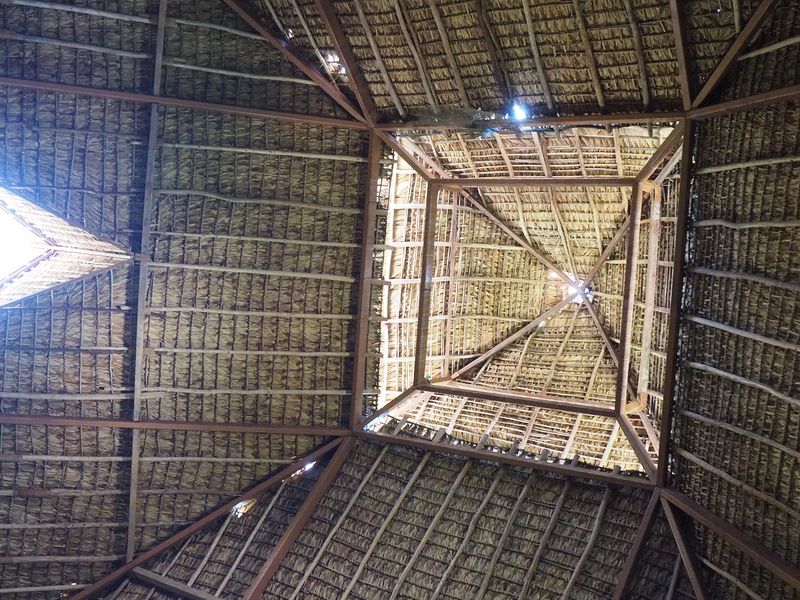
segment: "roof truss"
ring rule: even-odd
[[[355,121],[349,121],[159,97],[158,75],[161,69],[156,69],[156,85],[152,96],[9,78],[0,78],[0,85],[118,99],[151,104],[155,114],[157,105],[169,105],[262,117],[370,130],[370,190],[375,190],[378,138],[396,151],[428,181],[435,179],[423,165],[386,132],[403,129],[442,129],[454,127],[441,121],[427,123],[377,124],[371,98],[335,13],[327,0],[315,0],[354,84],[360,111],[339,88],[303,59],[291,45],[271,34],[235,0],[224,1],[265,39],[354,117]],[[557,127],[585,124],[649,123],[671,121],[680,118],[701,119],[781,101],[800,98],[800,85],[700,109],[776,3],[772,0],[764,0],[692,104],[690,111],[687,105],[688,79],[686,73],[684,44],[681,27],[675,27],[685,113],[649,113],[621,116],[554,117],[535,119],[536,126]],[[661,435],[660,458],[653,496],[637,539],[640,544],[659,497],[665,508],[675,506],[698,520],[792,585],[800,586],[800,579],[795,566],[788,565],[705,508],[666,487],[669,435]],[[353,443],[351,438],[339,437],[285,468],[239,497],[226,503],[180,532],[130,561],[93,585],[79,592],[74,598],[89,598],[156,554],[180,542],[230,510],[240,500],[258,497],[309,461],[340,447],[324,476],[329,485]],[[652,483],[568,465],[541,464],[511,456],[460,447],[447,447],[447,452],[626,485],[652,488]],[[680,292],[677,276],[673,289],[673,311],[670,317],[669,375],[661,431],[669,433],[675,364],[677,323]],[[684,151],[681,166],[681,204],[679,210],[677,239],[682,243],[685,230],[693,130],[688,126],[682,131]],[[435,443],[365,432],[361,429],[380,413],[363,422],[356,419],[356,408],[360,406],[357,382],[354,386],[354,409],[351,424],[358,437],[417,446],[429,450],[442,450]],[[296,537],[324,491],[314,490],[315,503],[304,506],[290,528]],[[691,562],[692,549],[683,541],[681,553],[688,567]],[[675,273],[682,272],[683,252],[675,249]],[[274,554],[262,570],[268,583],[270,565],[281,560]],[[147,422],[139,421],[137,413],[130,425],[135,431],[148,426]],[[361,332],[357,337],[361,356],[365,353],[366,335]],[[463,186],[466,181],[442,179],[441,185]],[[699,599],[704,596],[698,576],[692,578]],[[678,2],[671,0],[674,21],[679,24]],[[507,185],[531,185],[512,177],[505,181]],[[433,227],[426,224],[426,240],[430,248]],[[408,398],[405,393],[388,406],[396,405]],[[152,125],[148,150],[155,145]],[[367,239],[364,244],[365,256],[370,253]],[[292,540],[280,540],[287,550]],[[616,411],[618,417],[625,417],[618,404]],[[362,306],[366,285],[362,280]],[[362,268],[362,278],[367,277],[367,268]],[[137,349],[142,334],[137,331]],[[590,185],[585,180],[574,185]],[[636,185],[627,179],[623,185]],[[372,222],[365,213],[365,224]],[[129,538],[128,553],[133,552]],[[158,37],[163,40],[163,26]],[[423,285],[427,277],[423,268]],[[536,184],[549,184],[539,179]]]

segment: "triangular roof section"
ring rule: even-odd
[[[100,239],[92,234],[37,206],[5,188],[0,187],[0,217],[3,223],[4,266],[9,268],[0,274],[0,305],[6,305],[66,282],[81,278],[130,260],[131,256],[118,246]]]

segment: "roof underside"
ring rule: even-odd
[[[109,598],[169,599],[194,593],[226,598],[612,598],[618,581],[634,573],[621,597],[692,599],[702,587],[712,598],[800,599],[785,573],[800,579],[800,398],[800,191],[797,180],[800,109],[792,99],[683,123],[685,100],[695,98],[758,7],[757,0],[620,0],[431,2],[423,0],[65,0],[64,4],[10,0],[0,12],[0,184],[97,244],[130,259],[53,288],[43,274],[31,289],[49,288],[0,307],[0,593],[19,599],[68,598],[188,526],[192,534],[166,545],[103,591]],[[710,97],[716,103],[800,84],[800,2],[776,0],[771,13]],[[282,468],[289,474],[232,513],[224,507]],[[306,464],[301,457],[333,439],[337,450]],[[515,122],[507,116],[516,101],[532,116]],[[675,260],[685,243],[686,267],[676,281]],[[388,411],[365,429],[360,421],[391,403]],[[685,79],[675,39],[685,36]]]

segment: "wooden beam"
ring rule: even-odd
[[[646,66],[643,46],[639,27],[634,9],[631,0],[623,0],[628,18],[639,70],[640,86],[643,104],[645,110],[649,109],[650,101],[650,94]]]
[[[285,531],[275,545],[248,589],[244,596],[244,600],[255,600],[261,598],[267,586],[291,548],[308,522],[318,505],[338,474],[342,466],[347,459],[355,444],[355,438],[349,436],[340,445],[320,476],[309,494]]]
[[[355,432],[357,438],[391,444],[396,444],[449,454],[498,463],[506,464],[583,479],[645,489],[654,489],[653,484],[647,479],[635,476],[621,475],[599,470],[594,467],[583,467],[544,460],[537,460],[518,456],[510,452],[497,452],[486,450],[479,450],[465,444],[453,445],[442,442],[437,443],[419,438],[372,432]]]
[[[185,421],[131,420],[115,418],[67,417],[44,415],[2,413],[0,417],[0,424],[13,425],[71,427],[83,428],[88,427],[100,427],[131,430],[154,430],[197,431],[290,435],[333,436],[348,435],[349,429],[336,426],[319,426],[285,425],[274,423],[212,422]]]
[[[642,346],[636,397],[640,401],[646,401],[646,395],[649,388],[650,370],[650,361],[654,324],[656,294],[658,283],[658,274],[659,244],[661,229],[661,211],[662,191],[661,186],[654,187],[650,200],[650,211],[648,217],[648,236],[647,259],[643,324],[644,322],[641,341]]]
[[[393,410],[404,402],[411,400],[416,393],[420,392],[419,388],[413,386],[406,390],[382,407],[363,419],[358,425],[357,429],[364,429],[383,415]]]
[[[468,546],[473,533],[481,516],[491,500],[505,471],[502,467],[497,470],[490,486],[483,496],[480,504],[472,516],[459,546],[451,558],[445,570],[441,575],[430,600],[436,600],[439,596],[446,582],[464,551]]]
[[[681,492],[671,489],[662,489],[662,498],[664,503],[676,507],[696,521],[713,532],[749,559],[755,562],[795,589],[800,589],[800,568],[779,556],[756,539],[740,530],[702,505]]]
[[[378,183],[381,173],[382,142],[373,130],[369,138],[368,181],[364,204],[362,226],[362,242],[360,268],[358,282],[358,307],[355,337],[355,355],[353,369],[353,391],[350,416],[351,429],[357,427],[362,417],[364,402],[364,392],[366,388],[367,357],[372,290],[370,282],[372,278],[375,238]]]
[[[240,0],[223,0],[233,11],[271,46],[284,56],[290,63],[301,71],[313,81],[338,104],[356,119],[360,121],[366,121],[365,117],[360,112],[332,81],[326,78],[320,71],[309,64],[297,49],[286,41],[278,38],[266,29],[257,18],[253,16],[245,6],[240,4]]]
[[[413,554],[406,564],[402,572],[398,578],[394,586],[389,600],[396,600],[404,583],[406,578],[412,570],[422,551],[425,547],[445,513],[448,509],[458,488],[471,467],[473,461],[465,461],[456,478],[451,485],[445,498],[433,518],[428,525],[424,534]]]
[[[758,32],[777,4],[779,0],[762,0],[752,15],[747,24],[728,49],[695,98],[692,103],[692,108],[699,108],[716,89],[720,82],[735,64],[737,58],[748,44]]]
[[[83,600],[94,596],[127,574],[133,569],[145,563],[162,552],[183,541],[213,522],[225,516],[239,503],[245,500],[258,499],[273,487],[279,484],[285,479],[293,475],[311,461],[317,460],[338,446],[345,438],[340,437],[333,440],[286,466],[267,479],[257,484],[239,496],[227,502],[195,521],[190,525],[139,555],[74,596],[74,600]]]
[[[685,30],[684,20],[681,10],[681,2],[678,0],[670,0],[670,8],[674,41],[678,66],[679,80],[682,103],[684,111],[688,111],[691,107],[691,90],[689,81],[687,55],[688,55],[684,34]]]
[[[437,28],[447,60],[448,65],[453,76],[456,87],[459,91],[464,108],[470,108],[470,101],[459,70],[455,55],[452,49],[446,27],[442,19],[438,6],[437,0],[428,0],[428,5]]]
[[[450,187],[470,188],[501,187],[550,187],[554,186],[569,187],[626,187],[634,185],[635,179],[631,178],[609,177],[533,177],[520,176],[516,177],[491,177],[469,178],[444,178],[437,180],[440,185]]]
[[[639,437],[628,416],[624,412],[616,417],[624,434],[648,476],[654,481],[656,474],[656,465],[652,459],[640,437]]]
[[[634,113],[549,116],[537,116],[524,121],[513,121],[509,119],[475,119],[473,112],[469,111],[460,116],[447,117],[443,115],[434,119],[425,118],[413,119],[401,122],[376,123],[376,129],[384,131],[418,131],[471,130],[482,131],[488,128],[505,128],[512,130],[531,128],[561,128],[581,126],[671,123],[686,116],[683,111]]]
[[[660,504],[660,490],[657,488],[652,491],[650,500],[641,521],[635,537],[627,555],[621,571],[617,579],[617,584],[613,593],[613,600],[622,600],[626,597],[627,587],[632,575],[638,559],[655,518],[656,512]]]
[[[365,130],[367,126],[363,122],[326,117],[231,105],[132,92],[87,87],[40,81],[25,80],[6,77],[0,77],[0,86],[29,89],[52,93],[69,94],[108,99],[124,102],[147,104],[155,103],[161,106],[171,106],[196,110],[238,115],[256,118],[313,124],[361,130]]]
[[[431,306],[431,296],[433,284],[433,274],[435,255],[435,241],[437,210],[437,202],[439,191],[438,186],[429,181],[427,185],[425,216],[423,232],[422,260],[419,292],[418,319],[416,342],[414,372],[414,385],[420,385],[426,382],[425,378],[429,321]]]
[[[707,119],[736,112],[746,111],[781,102],[796,101],[800,98],[800,84],[753,95],[745,98],[732,100],[712,105],[691,110],[687,115],[690,119],[695,120]]]
[[[600,529],[603,524],[603,519],[609,503],[611,495],[611,486],[606,486],[599,506],[598,507],[592,530],[583,552],[574,568],[571,576],[561,595],[561,600],[569,600],[572,592],[585,565],[588,560],[594,545],[599,535]]]
[[[190,586],[141,567],[137,567],[131,570],[133,576],[144,583],[151,585],[163,592],[191,600],[216,600],[216,596]]]
[[[414,486],[421,473],[427,464],[432,455],[432,452],[426,452],[411,475],[400,493],[395,499],[389,512],[381,521],[378,531],[373,535],[369,546],[360,560],[355,572],[351,578],[347,586],[339,598],[339,600],[345,600],[349,597],[373,554],[381,542],[381,538],[399,511],[402,504],[405,499]],[[437,434],[437,438],[444,433],[441,429],[439,434]]]
[[[545,103],[551,112],[554,108],[555,104],[552,95],[536,37],[533,24],[534,22],[530,6],[530,0],[522,0],[523,8],[526,21],[526,26],[531,50],[539,81],[545,101]]]
[[[686,125],[685,120],[681,120],[664,141],[658,148],[638,174],[635,180],[639,183],[643,183],[649,180],[661,164],[668,158],[679,148],[682,143]]]
[[[707,600],[708,596],[695,553],[688,544],[682,528],[675,514],[672,505],[665,499],[665,493],[670,490],[661,488],[661,502],[680,555],[688,576],[697,600]]]
[[[432,180],[431,175],[425,167],[425,166],[419,163],[409,150],[399,143],[395,137],[385,131],[375,130],[377,134],[387,146],[391,148],[420,176],[427,182]]]
[[[684,130],[683,146],[681,164],[678,204],[676,208],[675,243],[673,258],[673,275],[668,326],[665,369],[664,368],[663,396],[661,411],[661,420],[659,428],[659,445],[657,477],[656,481],[659,486],[666,486],[668,478],[673,399],[675,394],[675,383],[678,361],[678,353],[680,310],[683,291],[683,278],[685,267],[686,238],[689,208],[692,159],[694,140],[694,130],[692,122],[688,122]]]
[[[462,396],[493,402],[512,404],[522,406],[539,407],[562,411],[588,414],[613,418],[615,414],[612,407],[601,403],[567,399],[558,399],[543,394],[505,391],[471,385],[459,382],[459,385],[449,384],[428,384],[419,386],[419,390],[441,395]]]
[[[150,259],[150,237],[154,192],[154,184],[161,125],[158,104],[152,103],[150,109],[147,152],[145,166],[145,176],[141,218],[141,234],[139,242],[139,259],[138,264],[134,340],[132,421],[139,421],[144,383],[145,341],[146,334],[145,327],[147,300],[148,266]],[[133,428],[131,436],[131,460],[129,480],[128,523],[126,550],[126,558],[129,562],[135,553],[140,443],[140,431]],[[161,91],[162,65],[166,32],[167,0],[159,0],[159,6],[153,68],[152,95],[159,96]]]
[[[572,0],[573,9],[584,48],[586,66],[589,71],[594,89],[598,102],[598,104],[601,109],[605,107],[605,102],[599,73],[588,34],[584,17],[581,7],[581,0]]]
[[[350,80],[351,86],[361,110],[368,124],[374,124],[377,119],[377,109],[367,82],[361,70],[333,6],[330,0],[314,0],[317,11],[325,26],[340,59]]]
[[[629,371],[633,330],[633,318],[634,314],[633,305],[635,299],[639,233],[640,225],[639,225],[643,191],[642,184],[636,184],[632,191],[630,214],[631,227],[628,231],[622,314],[621,322],[620,344],[618,352],[618,367],[616,387],[616,409],[618,414],[622,414],[629,383]]]
[[[302,588],[319,562],[321,558],[331,543],[334,537],[344,522],[348,517],[351,511],[372,477],[382,462],[389,449],[389,445],[385,445],[364,476],[359,483],[357,488],[350,497],[346,505],[339,515],[338,518],[317,550],[311,562],[307,564],[303,573],[288,600],[295,600],[300,593]]]

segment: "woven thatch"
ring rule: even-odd
[[[572,598],[607,598],[636,529],[629,518],[643,510],[648,498],[642,492],[577,483],[512,468],[419,452],[401,447],[359,444],[273,579],[264,598],[345,598],[347,589],[353,598],[389,598],[400,577],[404,579],[397,598],[433,598],[440,582],[439,598],[475,598],[484,583],[486,598],[516,598],[528,579],[528,597],[548,597],[555,591],[564,590],[574,575]],[[554,509],[564,495],[558,514]],[[545,535],[549,523],[556,525]],[[593,530],[598,536],[590,542]]]
[[[677,447],[678,486],[792,562],[800,561],[800,514],[794,489],[800,446],[797,423],[800,416],[796,375],[800,353],[796,334],[800,320],[800,272],[798,236],[797,220],[799,215],[796,186],[786,185],[797,177],[795,161],[769,164],[769,159],[796,155],[796,139],[772,136],[776,123],[796,130],[800,115],[796,105],[781,105],[713,120],[699,127],[695,199],[692,208],[690,271],[684,316]],[[765,166],[747,166],[752,160],[766,160]]]
[[[352,132],[173,109],[160,109],[153,206],[145,303],[142,419],[338,426],[348,418],[355,280],[358,272],[359,210],[365,185],[364,138]],[[129,509],[135,517],[134,550],[145,548],[263,477],[281,463],[319,443],[321,438],[238,433],[147,431],[138,436],[138,479],[131,484],[132,432],[101,427],[2,426],[2,517],[0,553],[11,558],[0,565],[2,589],[57,587],[91,583],[125,557]],[[0,91],[3,139],[0,184],[87,232],[138,252],[149,116],[146,105],[5,88]],[[36,296],[0,313],[3,413],[132,418],[138,267],[114,269]],[[148,22],[158,9],[154,2],[128,2],[108,8],[122,16],[94,16],[58,7],[4,6],[2,26],[29,37],[0,44],[4,75],[149,93],[153,28]],[[169,2],[168,61],[261,74],[299,77],[259,41],[215,26],[247,30],[218,2]],[[256,79],[166,66],[165,93],[211,101],[332,114],[332,103],[305,82]],[[79,49],[39,38],[94,45],[97,49]],[[128,507],[131,487],[138,488],[138,505]]]
[[[257,501],[250,501],[241,505],[240,512],[234,511],[191,536],[188,540],[146,562],[143,568],[190,586],[195,589],[224,598],[241,598],[257,574],[263,562],[289,524],[316,481],[317,474],[324,465],[318,462],[312,469],[287,480]],[[132,600],[164,596],[156,587],[130,577],[110,593],[106,597]]]
[[[505,111],[513,99],[548,111],[545,87],[538,73],[530,39],[533,35],[555,111],[594,112],[602,105],[624,110],[641,109],[644,100],[639,63],[633,35],[634,26],[642,40],[642,54],[651,108],[675,108],[678,99],[677,69],[668,2],[657,0],[631,3],[634,25],[621,2],[603,1],[581,2],[579,15],[570,3],[500,2],[435,2],[435,7],[423,0],[396,3],[385,0],[345,0],[332,2],[380,112],[388,118],[460,108]],[[321,64],[337,79],[342,77],[340,62],[335,57],[327,32],[311,2],[251,0],[248,4],[295,45],[304,50],[315,64]],[[596,69],[601,97],[592,81],[592,69]],[[526,4],[530,12],[528,25],[526,17]]]

